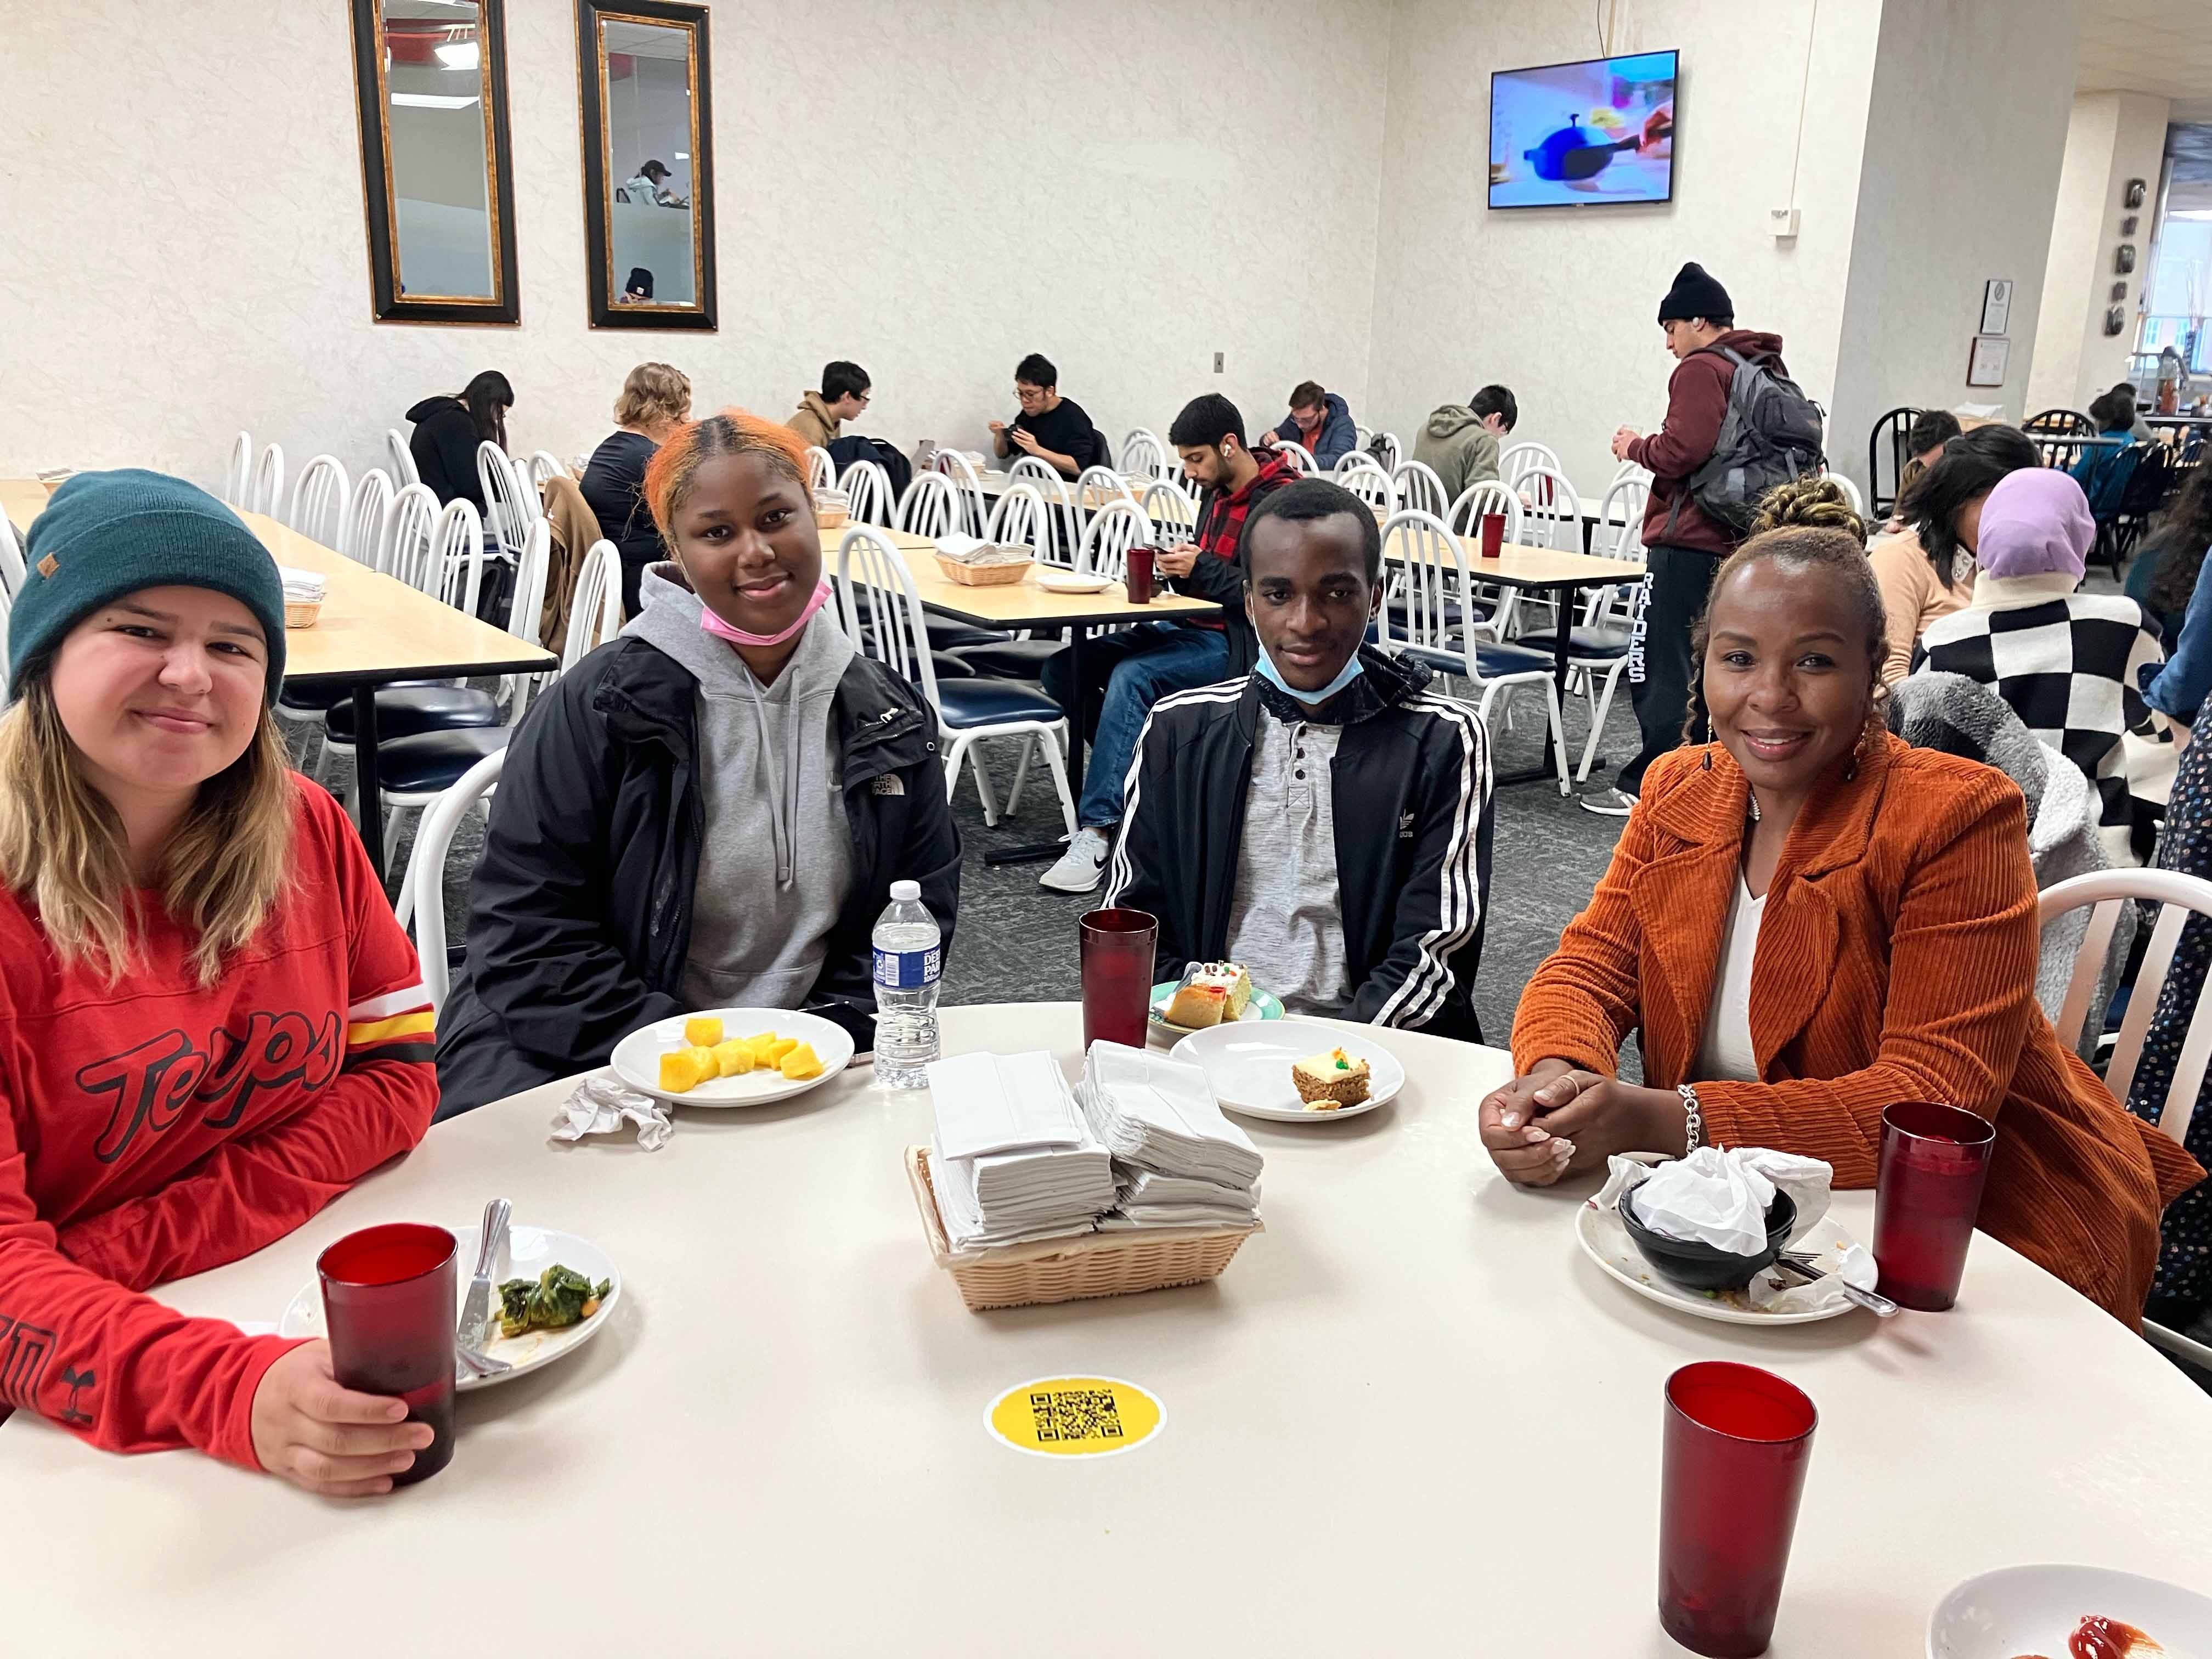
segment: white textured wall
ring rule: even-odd
[[[1869,435],[1875,419],[1895,406],[1949,407],[1963,401],[2002,404],[2008,418],[2021,418],[2035,349],[2041,295],[2075,73],[2078,33],[2074,0],[1893,0],[1882,12],[1879,62],[1870,105],[1832,426],[1832,450],[1863,486]],[[2013,280],[2008,373],[2002,388],[1969,388],[1966,383],[1972,343],[1980,324],[1985,282],[1994,276]]]
[[[1139,422],[1163,426],[1188,397],[1216,389],[1275,419],[1291,385],[1313,375],[1364,410],[1390,11],[1385,0],[1292,0],[1258,14],[1237,0],[910,0],[904,4],[718,0],[713,8],[721,328],[718,335],[592,331],[586,328],[573,12],[564,0],[511,0],[507,26],[523,323],[504,330],[372,323],[346,5],[234,0],[82,0],[66,7],[16,7],[5,29],[7,136],[0,165],[0,322],[8,382],[0,403],[0,477],[50,465],[153,465],[214,483],[235,428],[280,442],[294,462],[329,448],[356,471],[379,459],[381,434],[416,398],[496,366],[515,382],[514,443],[570,455],[603,436],[623,374],[641,358],[668,359],[691,374],[702,405],[738,401],[781,416],[833,356],[858,359],[876,379],[867,429],[905,445],[923,435],[980,447],[988,417],[1011,416],[1013,362],[1040,349],[1111,437]]]
[[[1549,443],[1584,490],[1600,489],[1615,466],[1607,445],[1618,424],[1651,429],[1662,416],[1669,360],[1655,320],[1658,303],[1683,261],[1700,262],[1729,289],[1741,325],[1780,332],[1788,364],[1814,398],[1831,398],[1881,0],[1618,0],[1612,53],[1680,49],[1675,199],[1670,204],[1489,212],[1486,206],[1489,71],[1600,55],[1590,6],[1471,4],[1465,0],[1401,0],[1394,32],[1374,346],[1376,412],[1409,443],[1428,410],[1495,380],[1513,387],[1522,409],[1518,435]],[[1794,142],[1810,50],[1809,88],[1796,193],[1804,210],[1801,236],[1778,244],[1767,231],[1766,210],[1790,202]]]
[[[2087,403],[2127,375],[2135,317],[2149,274],[2154,213],[2170,105],[2166,99],[2141,93],[2106,91],[2081,94],[2073,99],[2038,325],[2036,356],[2024,406],[2029,413],[2056,405],[2086,410]],[[2135,236],[2122,238],[2125,185],[2131,177],[2145,179],[2147,193]],[[2122,306],[2129,325],[2118,337],[2102,333],[2112,285],[2124,280],[2129,292]],[[2114,252],[2124,240],[2136,244],[2136,272],[2123,279],[2113,271]]]

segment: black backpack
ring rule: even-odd
[[[1723,345],[1707,348],[1734,365],[1724,416],[1711,456],[1687,478],[1684,491],[1708,518],[1740,538],[1749,532],[1761,499],[1771,489],[1824,469],[1825,413],[1794,381]],[[1681,496],[1679,493],[1666,530],[1671,533]]]

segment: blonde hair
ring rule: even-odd
[[[687,375],[665,362],[652,362],[638,364],[629,374],[613,408],[614,419],[619,426],[641,425],[658,421],[681,422],[689,416],[692,387]]]
[[[93,787],[54,700],[46,665],[27,673],[20,699],[0,717],[0,881],[35,909],[42,929],[64,964],[95,960],[110,987],[120,981],[137,955],[132,934],[141,902],[133,888],[124,829],[111,804]],[[288,751],[265,702],[253,738],[237,762],[200,786],[193,804],[164,848],[156,882],[164,911],[198,934],[191,957],[203,987],[216,981],[225,956],[245,946],[258,933],[289,881],[295,805]]]

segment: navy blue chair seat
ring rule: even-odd
[[[387,791],[409,793],[434,793],[451,787],[482,759],[505,748],[510,737],[509,727],[490,726],[426,732],[377,744],[380,787]]]
[[[1570,629],[1570,656],[1576,659],[1615,659],[1627,654],[1630,641],[1626,631],[1599,628],[1577,628]]]
[[[375,697],[380,747],[386,740],[443,730],[496,726],[501,721],[495,700],[490,693],[441,686],[380,689]],[[325,716],[326,731],[332,742],[351,744],[356,734],[355,708],[350,698],[329,708]]]
[[[1550,673],[1553,667],[1553,653],[1515,644],[1497,644],[1477,641],[1477,663],[1484,679],[1534,672]]]
[[[1045,661],[1068,647],[1064,641],[1036,639],[1024,640],[1011,639],[957,647],[950,654],[969,666],[969,672],[977,675],[1033,681],[1040,678]]]
[[[938,696],[945,726],[955,731],[977,726],[1018,721],[1059,722],[1066,717],[1060,707],[1036,688],[1002,679],[980,678],[940,684]]]

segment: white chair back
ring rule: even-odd
[[[1384,453],[1377,459],[1385,470],[1395,479],[1397,471],[1406,455],[1397,436],[1392,433],[1384,431],[1376,434],[1384,447]]]
[[[437,554],[443,520],[433,490],[420,483],[404,486],[392,500],[381,539],[379,569],[431,598],[443,598],[443,568]],[[462,501],[455,503],[473,514],[471,504]]]
[[[1072,562],[1060,551],[1055,518],[1043,495],[1034,483],[1026,481],[1011,485],[1000,497],[986,524],[984,540],[1000,545],[1029,545],[1039,563],[1067,568]]]
[[[1137,498],[1127,481],[1121,474],[1109,467],[1098,465],[1085,469],[1075,482],[1079,500],[1083,501],[1086,513],[1093,513],[1113,501],[1124,499],[1134,504]]]
[[[1455,533],[1474,539],[1477,545],[1470,550],[1471,556],[1479,556],[1482,519],[1496,514],[1505,519],[1502,539],[1507,544],[1522,544],[1525,537],[1523,508],[1516,493],[1503,483],[1493,479],[1470,484],[1453,503],[1443,520]]]
[[[962,527],[962,506],[957,488],[949,474],[933,470],[915,475],[898,507],[893,527],[901,532],[935,538]]]
[[[1294,470],[1301,476],[1313,476],[1321,473],[1321,469],[1313,453],[1303,445],[1294,441],[1278,440],[1274,448],[1290,461]]]
[[[488,439],[478,443],[477,465],[481,489],[486,505],[487,527],[499,543],[501,552],[520,559],[531,526],[543,516],[536,492],[527,487],[511,455]]]
[[[350,489],[343,466],[332,456],[326,453],[317,455],[298,473],[286,519],[292,530],[333,550],[342,550],[346,534]]]
[[[1364,424],[1355,422],[1355,451],[1364,452],[1371,441],[1374,435],[1372,429]]]
[[[562,662],[562,672],[568,670],[589,653],[618,635],[623,625],[622,592],[623,574],[618,552],[612,543],[603,538],[593,543],[587,551],[574,586]]]
[[[1531,441],[1523,441],[1508,447],[1500,453],[1499,477],[1516,487],[1525,473],[1540,465],[1562,474],[1564,470],[1556,453],[1545,445]]]
[[[892,491],[887,472],[879,463],[861,459],[850,464],[842,475],[842,484],[850,499],[850,518],[853,522],[890,528],[894,517]]]
[[[1526,506],[1525,538],[1527,544],[1565,551],[1582,550],[1578,498],[1563,473],[1551,466],[1538,463],[1527,465],[1511,482],[1516,493],[1523,497]]]
[[[1407,460],[1396,465],[1390,475],[1394,493],[1401,510],[1422,513],[1441,519],[1449,505],[1441,479],[1432,468],[1417,460]]]
[[[1199,510],[1197,498],[1180,483],[1160,478],[1146,486],[1140,499],[1141,509],[1157,533],[1190,537],[1195,534]]]
[[[836,471],[834,460],[824,447],[809,445],[806,450],[810,489],[816,490],[836,487]]]
[[[273,517],[278,515],[283,508],[284,458],[280,447],[272,442],[264,447],[257,464],[244,501],[240,504],[246,509]]]
[[[0,590],[9,599],[21,589],[26,574],[25,561],[15,531],[4,513],[0,513]]]
[[[1121,580],[1126,574],[1127,550],[1133,545],[1152,541],[1153,528],[1139,504],[1127,495],[1110,501],[1094,514],[1085,528],[1076,568],[1079,571]]]
[[[1334,471],[1334,481],[1369,503],[1387,512],[1395,509],[1397,497],[1390,477],[1372,457],[1355,449],[1342,458]]]
[[[371,469],[356,483],[338,550],[364,565],[380,569],[385,554],[386,529],[395,492],[391,480],[381,470]]]
[[[539,496],[541,507],[543,486],[548,478],[570,475],[568,468],[557,457],[544,450],[539,449],[532,453],[529,459],[527,472],[529,484],[533,494]]]
[[[253,463],[252,443],[250,433],[240,429],[234,441],[225,477],[223,500],[238,506],[246,506]]]
[[[1158,436],[1148,428],[1132,429],[1125,437],[1119,456],[1119,470],[1124,474],[1141,474],[1157,477],[1166,476],[1167,451]]]
[[[432,570],[427,580],[434,580],[434,586],[417,583],[425,592],[434,592],[447,603],[473,616],[477,609],[485,555],[482,520],[472,502],[458,497],[441,512],[434,527]]]
[[[1646,558],[1642,528],[1650,492],[1650,475],[1618,477],[1602,498],[1592,534],[1591,551],[1604,556],[1644,563]]]
[[[1013,460],[1008,469],[1009,483],[1018,483],[1027,479],[1034,479],[1041,483],[1064,484],[1066,481],[1056,469],[1036,457],[1024,455]]]
[[[1853,480],[1846,474],[1828,471],[1820,475],[1836,485],[1844,495],[1853,513],[1864,520],[1866,515],[1866,509],[1863,495]],[[1876,526],[1869,528],[1880,528]]]
[[[1464,657],[1468,678],[1478,678],[1474,640],[1463,627],[1470,592],[1465,553],[1443,519],[1425,511],[1409,508],[1394,514],[1382,531],[1384,568],[1392,579],[1391,599],[1376,614],[1377,642],[1382,650],[1395,652],[1399,643]]]
[[[424,812],[411,850],[402,890],[410,899],[416,945],[424,985],[434,1011],[441,1009],[450,988],[444,906],[444,874],[452,842],[463,817],[499,782],[506,751],[503,748],[485,756],[439,796]]]
[[[856,525],[848,528],[840,543],[836,580],[841,626],[863,653],[921,687],[933,710],[939,704],[939,693],[924,611],[902,558],[884,532],[872,526]],[[864,617],[856,590],[867,588],[868,600]]]
[[[958,516],[959,528],[973,528],[980,533],[990,519],[991,507],[984,496],[976,469],[965,453],[950,450],[938,450],[933,460],[933,469],[948,477],[953,483],[962,511]]]
[[[396,428],[386,428],[387,450],[392,465],[392,476],[401,488],[422,482],[418,467],[412,455],[407,439]]]
[[[525,538],[523,552],[518,564],[514,592],[507,626],[510,634],[532,646],[541,645],[540,627],[550,568],[550,525],[542,516],[532,523]]]
[[[1653,475],[1648,469],[1632,460],[1622,460],[1618,465],[1608,486],[1632,480],[1642,483],[1648,487],[1653,480]]]

